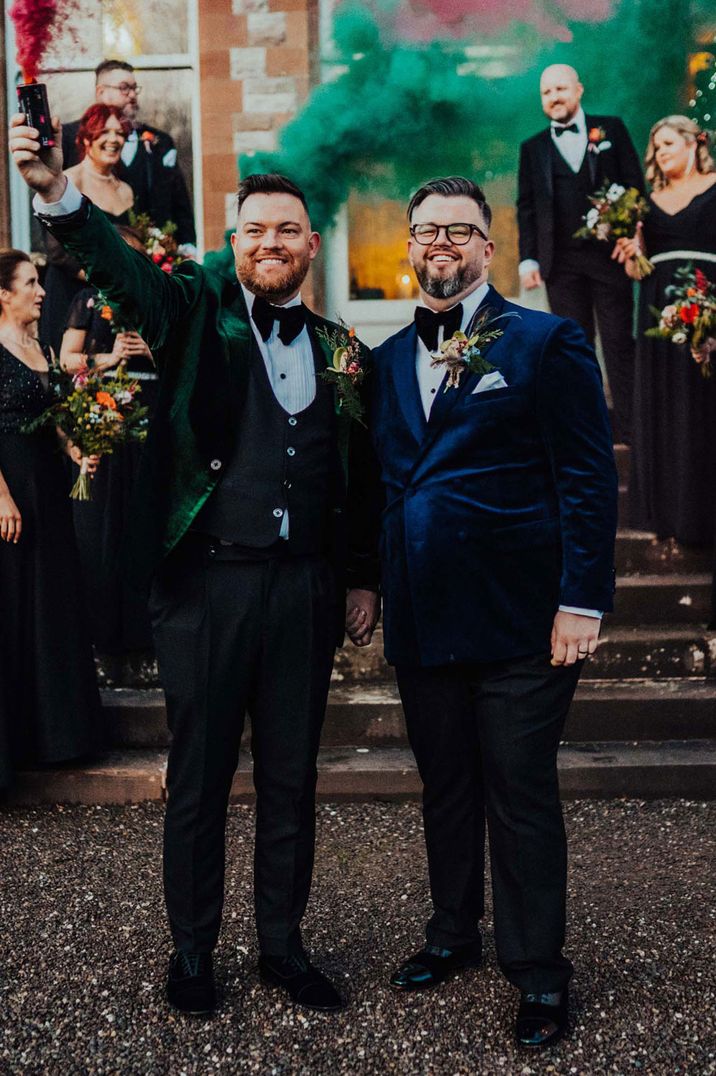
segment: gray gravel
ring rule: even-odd
[[[316,959],[351,997],[350,1010],[335,1017],[299,1013],[259,983],[255,969],[251,869],[253,810],[233,807],[230,814],[225,924],[215,966],[224,996],[219,1015],[206,1023],[172,1015],[163,1002],[163,980],[169,948],[160,889],[161,807],[6,809],[0,811],[0,1074],[134,1074],[138,1076],[241,1073],[457,1076],[461,1074],[716,1074],[716,937],[713,892],[716,803],[578,802],[566,807],[571,843],[569,952],[576,964],[571,1036],[548,1055],[524,1056],[510,1042],[516,994],[497,972],[488,912],[486,964],[424,996],[395,997],[384,984],[391,967],[420,944],[428,897],[419,808],[414,804],[321,805],[317,870],[304,936]]]

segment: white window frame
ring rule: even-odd
[[[189,51],[185,53],[131,57],[131,63],[139,70],[170,68],[189,70],[193,72],[192,103],[192,142],[194,205],[199,256],[203,256],[204,248],[203,175],[201,147],[201,111],[198,16],[198,0],[188,0],[188,39]],[[31,235],[31,213],[26,187],[16,168],[11,167],[9,180],[11,236],[12,246],[29,251]],[[17,112],[16,86],[17,66],[15,59],[15,43],[14,26],[6,11],[5,18],[6,42],[6,90],[9,116]],[[82,62],[64,67],[61,71],[91,71],[103,57],[83,57]],[[61,69],[45,68],[47,74],[57,73]]]

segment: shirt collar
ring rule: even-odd
[[[255,294],[245,287],[243,283],[239,282],[242,290],[249,314],[251,314],[253,309],[253,305],[256,297]],[[301,305],[302,301],[300,291],[299,294],[284,304],[280,304],[283,308],[287,308],[295,306]]]
[[[484,299],[489,289],[489,282],[485,281],[472,292],[460,300],[463,308],[462,316],[461,331],[465,328]],[[427,304],[421,299],[419,304],[427,307]],[[450,309],[459,304],[455,303]]]
[[[586,132],[586,118],[582,107],[580,106],[578,110],[568,124],[575,123],[578,129],[578,134],[582,134]],[[564,127],[566,125],[560,122],[552,121],[550,126],[553,133],[556,127]]]

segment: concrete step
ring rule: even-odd
[[[716,740],[633,743],[597,742],[563,746],[558,757],[562,798],[608,798],[618,796],[642,798],[678,797],[697,799],[716,799]],[[164,753],[151,750],[115,753],[98,763],[77,768],[65,767],[20,774],[7,800],[15,805],[56,804],[124,804],[164,799]],[[421,786],[411,751],[404,747],[356,748],[322,748],[319,759],[318,798],[325,801],[396,800],[420,797]],[[254,799],[250,756],[243,752],[231,791],[233,802],[250,802]]]
[[[568,717],[565,739],[571,742],[598,740],[676,740],[716,738],[716,680],[696,679],[618,681],[604,680],[584,680],[580,683]],[[330,692],[321,742],[323,746],[364,746],[405,745],[407,741],[402,709],[395,682],[337,687]],[[108,722],[109,744],[115,748],[165,748],[169,742],[163,693],[159,690],[108,689],[103,692],[104,711]],[[250,734],[248,720],[244,741],[248,745]]]
[[[703,626],[710,620],[712,579],[711,574],[659,574],[624,576],[619,579],[615,599],[615,608],[608,620],[608,625],[621,626],[629,625],[647,627],[654,624],[699,624]]]
[[[712,574],[714,566],[713,549],[680,546],[672,539],[659,539],[652,533],[624,529],[620,529],[617,537],[615,557],[619,588],[623,576],[634,574]]]
[[[629,480],[630,462],[630,450],[628,446],[623,444],[618,444],[614,446],[614,451],[619,480],[620,484],[627,485]]]

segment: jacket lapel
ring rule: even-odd
[[[414,322],[402,338],[396,344],[391,361],[391,372],[400,406],[407,423],[416,441],[420,445],[425,436],[427,426],[417,379],[416,365],[417,332]]]
[[[542,133],[536,145],[536,153],[542,179],[547,196],[551,200],[553,192],[552,144],[551,128],[547,128]]]

